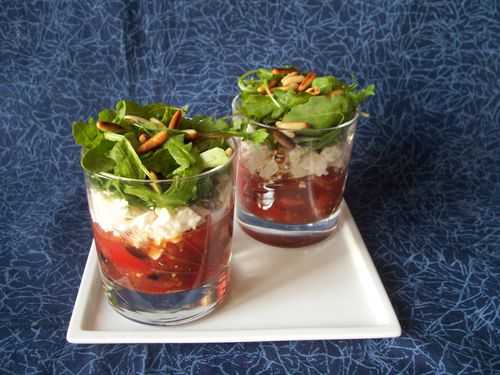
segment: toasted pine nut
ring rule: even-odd
[[[300,84],[298,88],[299,93],[300,92],[304,91],[311,85],[313,80],[316,78],[316,74],[313,72],[309,72],[305,77],[303,81]]]
[[[276,123],[276,127],[281,129],[288,130],[299,130],[304,129],[309,127],[309,125],[305,122],[285,122],[277,121]]]
[[[123,128],[118,125],[114,123],[102,121],[98,121],[96,124],[96,127],[100,130],[110,132],[115,132],[117,133],[122,132],[125,130]]]
[[[302,75],[294,75],[292,76],[288,75],[281,80],[283,86],[288,86],[294,83],[298,84],[302,82],[303,81],[305,77]]]
[[[161,193],[161,190],[159,186],[156,182],[157,180],[158,182],[158,178],[155,172],[151,170],[150,172],[149,170],[149,175],[150,179],[152,182],[152,184],[151,184],[153,188],[157,193]]]
[[[150,120],[150,122],[156,123],[155,124],[160,126],[161,128],[165,127],[165,123],[164,125],[161,121],[154,117],[151,117]]]
[[[278,130],[274,130],[272,133],[273,137],[279,144],[285,148],[289,149],[293,149],[295,146],[295,142],[289,137],[282,132]]]
[[[332,98],[334,96],[339,96],[343,95],[344,91],[341,89],[337,89],[335,90],[334,90],[329,94]]]
[[[181,110],[177,110],[172,117],[169,123],[168,128],[173,129],[177,128],[182,118],[182,112]]]
[[[148,140],[149,137],[144,133],[142,133],[138,136],[138,140],[141,144]]]
[[[140,124],[148,121],[144,118],[139,116],[131,115],[126,115],[122,118],[125,120],[131,122]]]
[[[155,172],[151,170],[150,172],[149,170],[150,175],[150,179],[153,181],[157,181],[158,179],[158,178]]]
[[[183,131],[185,135],[186,140],[191,141],[192,141],[198,138],[198,132],[194,129],[187,129]]]
[[[307,93],[313,96],[316,96],[320,94],[320,90],[321,91],[319,87],[311,87],[307,89],[306,92]]]
[[[273,68],[272,70],[272,74],[288,74],[292,72],[296,72],[296,69],[294,68]]]
[[[229,157],[231,157],[231,156],[233,153],[233,149],[230,147],[229,147],[225,150],[225,154]]]
[[[168,139],[168,135],[166,131],[164,130],[157,133],[153,136],[140,145],[136,152],[139,154],[143,154],[156,148],[160,146]]]
[[[273,90],[279,90],[283,91],[296,90],[298,86],[298,84],[297,83],[293,83],[286,86],[282,86],[273,88]]]
[[[278,83],[278,80],[274,79],[273,79],[269,81],[267,85],[269,89],[271,89],[275,87]],[[265,85],[262,85],[258,87],[257,91],[262,94],[267,94]]]
[[[289,89],[289,87],[279,86],[280,87],[275,87],[271,90],[272,92],[277,91],[288,91]]]

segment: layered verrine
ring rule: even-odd
[[[233,102],[233,124],[236,129],[255,136],[241,140],[237,178],[238,218],[243,229],[257,240],[273,245],[287,247],[300,247],[320,241],[333,232],[336,227],[343,195],[355,132],[360,114],[360,105],[370,96],[374,94],[374,86],[370,85],[363,89],[359,89],[357,83],[349,84],[331,75],[319,76],[313,72],[302,72],[292,67],[268,69],[264,68],[250,71],[241,76],[238,83],[241,92]]]
[[[166,325],[191,321],[207,314],[222,302],[228,291],[233,225],[233,162],[237,148],[227,140],[229,125],[224,121],[202,116],[187,119],[184,109],[161,103],[142,105],[129,101],[119,101],[114,109],[106,109],[100,112],[97,121],[76,122],[73,127],[74,138],[82,147],[81,164],[85,173],[88,199],[96,248],[106,296],[112,307],[126,317],[142,323]]]

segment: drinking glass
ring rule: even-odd
[[[86,186],[94,236],[105,295],[112,308],[129,319],[142,323],[157,325],[170,325],[188,322],[206,315],[222,302],[227,294],[230,278],[231,245],[233,230],[233,164],[236,157],[236,151],[225,164],[195,176],[165,180],[149,181],[128,179],[106,174],[85,172]],[[188,204],[176,203],[169,198],[168,205],[158,206],[159,199],[151,200],[152,204],[145,204],[144,197],[150,194],[163,194],[174,189],[178,194],[196,189],[196,199]],[[143,198],[134,200],[134,195]]]
[[[268,139],[263,144],[255,144],[250,141],[240,140],[240,150],[238,160],[236,182],[237,218],[242,229],[255,239],[274,246],[287,247],[300,247],[318,242],[326,238],[335,231],[340,213],[356,127],[359,115],[357,114],[349,121],[329,129],[304,129],[300,130],[284,129],[252,121],[241,114],[239,110],[239,97],[233,100],[233,119],[236,127],[246,123],[248,132],[263,129],[269,133]]]

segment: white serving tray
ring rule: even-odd
[[[112,310],[108,305],[102,292],[95,248],[91,247],[67,333],[67,340],[72,343],[184,343],[338,339],[352,339],[394,337],[401,335],[401,327],[359,232],[347,206],[344,201],[338,231],[328,239],[318,244],[299,249],[284,249],[267,246],[245,235],[236,224],[233,244],[232,281],[231,291],[228,300],[212,313],[198,321],[176,327],[157,327],[139,324],[128,320]]]

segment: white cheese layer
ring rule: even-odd
[[[288,171],[292,177],[299,178],[311,175],[321,176],[328,174],[328,168],[332,167],[339,168],[345,168],[344,154],[342,146],[338,145],[333,145],[325,148],[319,153],[306,147],[297,146],[292,150],[288,152]],[[242,142],[241,157],[245,165],[251,173],[257,174],[264,179],[268,179],[279,172],[279,166],[274,159],[272,152],[268,147],[261,145],[255,145],[249,142]]]
[[[158,245],[167,240],[173,240],[184,232],[195,228],[202,222],[202,217],[188,207],[184,207],[173,209],[161,208],[149,209],[141,209],[128,206],[128,202],[123,199],[117,198],[108,192],[94,189],[89,189],[88,197],[92,219],[96,223],[105,231],[112,232],[116,235],[126,235],[134,246],[138,247],[142,244],[148,241],[153,241]]]
[[[244,161],[245,165],[252,174],[259,174],[263,179],[268,179],[279,171],[279,167],[273,157],[272,151],[267,147],[263,145],[257,145],[250,142],[242,142],[241,157]]]

